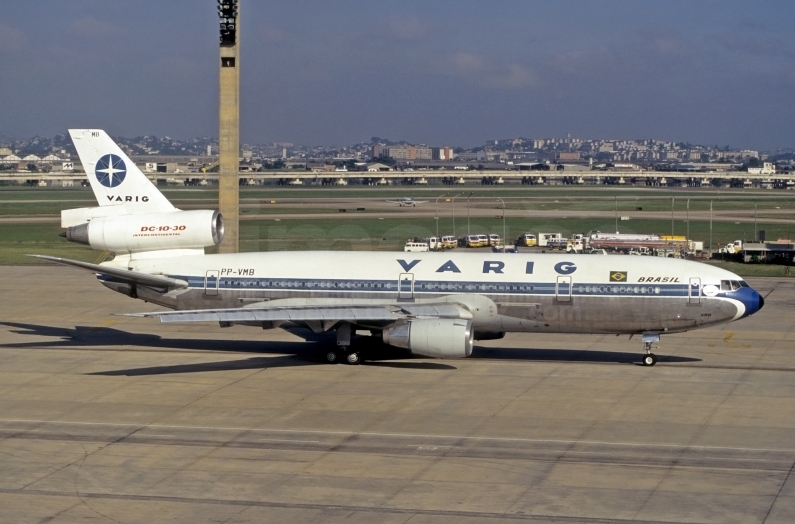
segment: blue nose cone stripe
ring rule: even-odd
[[[733,298],[742,302],[745,307],[745,312],[741,318],[744,318],[758,312],[764,305],[764,298],[756,291],[751,288],[748,287],[742,288],[731,294]]]

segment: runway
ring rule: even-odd
[[[460,360],[380,359],[357,366],[323,364],[321,342],[308,342],[283,330],[168,324],[111,314],[157,309],[104,289],[90,273],[50,266],[4,266],[0,279],[0,478],[0,522],[290,522],[478,523],[483,522],[642,522],[789,523],[795,521],[795,315],[795,282],[783,279],[748,279],[767,298],[765,308],[754,317],[718,328],[662,337],[657,367],[639,366],[641,341],[613,336],[509,335],[503,340],[478,343],[472,358]]]

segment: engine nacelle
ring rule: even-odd
[[[223,240],[224,228],[222,215],[218,211],[204,210],[193,210],[159,214],[113,216],[93,218],[90,222],[67,228],[65,237],[70,241],[88,245],[97,250],[106,250],[118,253],[130,253],[176,249],[198,249],[219,244]]]
[[[396,325],[382,331],[383,342],[393,346],[410,349],[412,353],[424,356],[438,358],[459,358],[471,356],[473,346],[473,334],[472,321],[463,319],[419,319]]]

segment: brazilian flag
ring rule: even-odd
[[[610,279],[609,277],[610,282],[627,282],[627,272],[625,271],[611,271],[610,274]]]

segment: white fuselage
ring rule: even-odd
[[[305,302],[338,304],[457,303],[471,310],[476,331],[535,331],[583,333],[628,333],[681,331],[728,322],[755,312],[761,305],[758,295],[733,273],[705,264],[676,259],[593,255],[473,253],[334,252],[308,251],[185,256],[170,258],[133,258],[124,265],[134,271],[167,276],[189,282],[189,288],[168,291],[138,286],[133,295],[128,285],[105,279],[109,288],[175,309],[210,309],[237,307],[260,302],[272,305],[295,306]],[[734,291],[728,282],[736,282]]]

